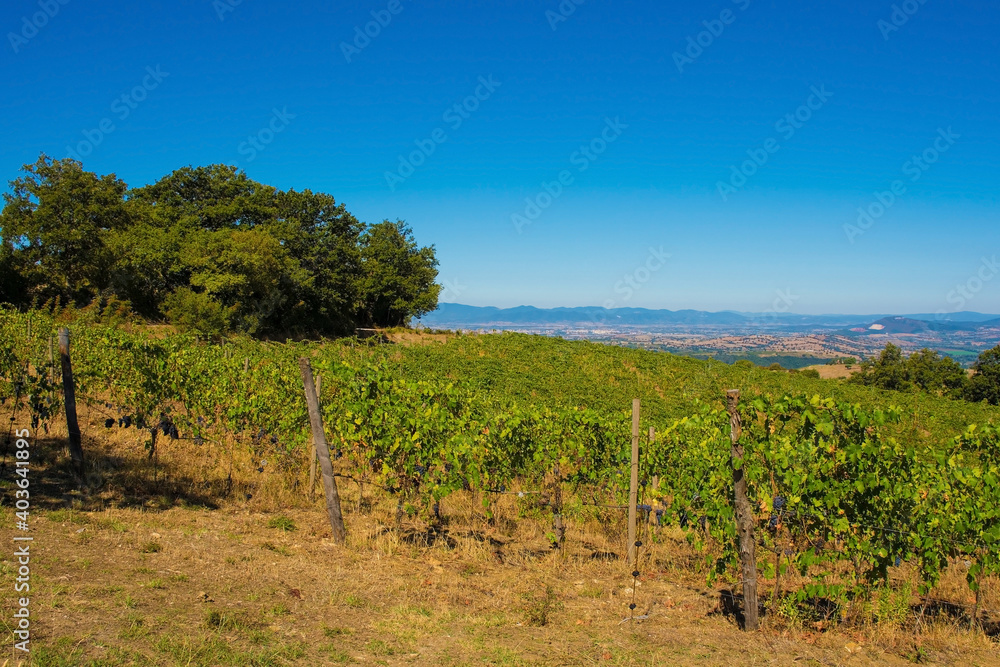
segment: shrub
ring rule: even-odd
[[[232,315],[232,309],[227,309],[207,294],[196,292],[183,286],[168,295],[164,301],[164,310],[168,320],[182,331],[189,331],[208,338],[219,338],[230,331],[230,319]]]

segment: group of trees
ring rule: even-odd
[[[899,346],[889,343],[878,356],[862,362],[860,371],[851,377],[851,382],[867,385],[889,390],[908,391],[915,390],[977,402],[986,401],[994,405],[1000,405],[1000,346],[982,352],[973,367],[974,374],[970,377],[957,361],[926,348],[905,358]]]
[[[420,247],[402,221],[363,225],[329,194],[279,189],[253,181],[233,166],[182,167],[149,186],[130,188],[113,174],[101,176],[84,170],[77,160],[54,160],[42,155],[36,163],[23,166],[23,175],[11,183],[0,218],[0,300],[22,307],[57,303],[79,307],[118,300],[144,319],[163,320],[212,337],[237,330],[261,337],[339,335],[353,333],[357,326],[400,326],[436,307],[439,290],[434,246]]]

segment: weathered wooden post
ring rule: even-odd
[[[318,456],[315,442],[310,446],[310,465],[308,491],[307,495],[314,495],[315,491],[315,482],[317,470]],[[316,376],[316,382],[315,380],[317,399],[317,403],[321,406],[320,400],[321,398],[321,387],[322,385],[321,376]]]
[[[659,485],[659,476],[653,475],[651,480],[647,477],[646,481],[647,485],[645,492],[645,497],[647,501],[647,505],[652,506],[654,494],[658,493]],[[647,461],[655,439],[655,427],[650,426],[648,430],[647,447]],[[653,521],[654,512],[648,510],[646,518],[646,523],[650,525]]]
[[[637,506],[639,442],[640,399],[634,398],[632,406],[631,466],[628,521],[628,561],[631,571],[636,570],[637,551],[636,546],[636,528]]]
[[[50,389],[50,405],[55,399],[55,388],[54,390],[55,378],[54,349],[54,341],[53,336],[50,335],[48,341],[48,366],[46,376]]]
[[[738,410],[739,390],[727,390],[727,410],[730,416],[731,434],[731,465],[734,488],[734,497],[739,545],[739,551],[742,569],[745,623],[743,628],[748,631],[756,631],[759,627],[759,619],[755,544],[753,514],[747,496],[747,484],[743,467],[744,450],[739,441],[741,434],[741,418]]]
[[[553,526],[554,542],[553,546],[556,548],[562,548],[565,538],[565,529],[563,521],[562,509],[561,476],[560,465],[556,463],[553,470],[554,485],[552,511],[553,509]]]
[[[69,444],[69,450],[75,471],[79,476],[83,475],[84,461],[81,440],[81,434],[78,423],[75,400],[75,388],[70,355],[69,329],[65,327],[61,327],[58,334],[60,351],[65,413],[67,424]]]
[[[319,457],[328,513],[334,540],[337,544],[344,544],[346,536],[346,530],[344,526],[338,489],[335,482],[328,444],[325,435],[324,428],[316,394],[316,389],[313,381],[312,370],[308,359],[303,357],[299,359],[301,375],[303,379],[314,445]]]

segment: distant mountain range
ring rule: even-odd
[[[928,331],[953,331],[975,329],[985,326],[1000,326],[1000,316],[968,311],[950,313],[945,316],[931,314],[889,315],[885,314],[867,315],[807,315],[787,313],[751,313],[732,311],[710,312],[695,310],[655,310],[639,308],[623,308],[609,309],[594,307],[552,308],[548,309],[525,306],[510,308],[482,307],[442,302],[437,309],[421,318],[420,323],[425,326],[480,328],[542,325],[586,326],[590,327],[688,325],[811,327],[851,330],[855,333],[916,333]]]

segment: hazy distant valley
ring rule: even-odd
[[[543,309],[526,306],[504,309],[445,303],[419,321],[423,327],[475,331],[511,331],[594,341],[726,361],[748,359],[762,366],[778,363],[788,368],[798,368],[847,357],[862,359],[874,355],[890,342],[900,346],[907,354],[926,347],[950,356],[969,367],[979,353],[1000,343],[1000,316],[967,311],[947,314],[875,315],[802,315],[794,314],[654,310],[642,309],[565,308]]]

